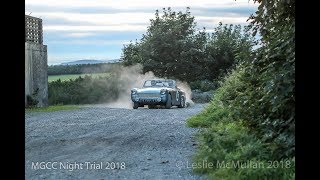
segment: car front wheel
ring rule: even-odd
[[[139,103],[135,102],[133,104],[133,109],[137,109],[139,107]]]

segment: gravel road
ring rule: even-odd
[[[102,179],[106,180],[113,179],[201,179],[201,177],[192,173],[191,164],[191,156],[194,154],[196,146],[194,135],[197,130],[186,127],[185,123],[186,119],[202,110],[206,104],[196,104],[189,108],[155,109],[140,108],[136,110],[131,109],[111,108],[104,105],[100,105],[86,106],[80,109],[74,110],[51,112],[40,112],[26,113],[25,144],[26,142],[25,157],[25,175],[26,179]]]

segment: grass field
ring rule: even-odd
[[[56,81],[56,80],[60,79],[62,81],[67,81],[71,79],[75,79],[79,77],[79,76],[84,77],[86,75],[94,77],[96,77],[100,76],[105,77],[110,75],[110,73],[96,73],[94,74],[73,74],[57,75],[49,75],[48,78],[48,82]]]

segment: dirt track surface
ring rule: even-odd
[[[201,177],[192,173],[191,164],[191,158],[195,151],[196,146],[194,136],[196,129],[186,127],[185,121],[189,117],[199,112],[204,108],[205,104],[195,104],[194,106],[186,108],[158,109],[152,109],[140,108],[136,110],[131,109],[109,108],[104,105],[87,106],[81,109],[64,111],[48,112],[26,113],[26,119],[25,140],[26,144],[25,153],[25,175],[26,179],[104,179],[104,180],[115,179],[201,179]]]

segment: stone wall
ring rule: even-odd
[[[25,105],[27,105],[27,95],[31,95],[35,92],[38,91],[38,92],[35,97],[35,98],[39,103],[36,105],[39,107],[43,107],[48,105],[48,87],[47,64],[47,46],[45,45],[40,44],[31,42],[25,42]]]

